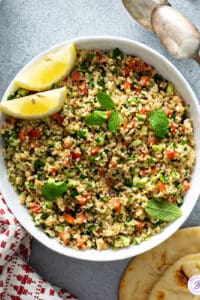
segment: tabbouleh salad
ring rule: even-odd
[[[195,149],[192,123],[188,115],[189,107],[185,104],[173,85],[157,73],[155,69],[139,58],[124,54],[118,48],[110,51],[88,50],[78,50],[76,64],[68,77],[53,85],[51,89],[67,86],[67,99],[61,111],[43,120],[21,120],[7,117],[1,130],[5,146],[3,150],[8,172],[9,179],[20,196],[20,202],[26,206],[32,216],[36,226],[40,226],[50,237],[57,237],[62,244],[81,250],[92,248],[100,250],[111,248],[116,249],[139,243],[157,233],[169,222],[180,217],[183,198],[190,185],[190,181],[195,159]],[[18,88],[15,94],[9,96],[8,100],[28,95],[34,92]]]

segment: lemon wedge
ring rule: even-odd
[[[22,88],[35,91],[42,91],[47,90],[51,88],[52,84],[57,82],[66,76],[70,73],[75,63],[76,57],[76,49],[74,43],[70,43],[72,44],[63,46],[47,55],[40,58],[19,73],[14,80],[15,85]]]
[[[37,93],[35,94],[20,98],[15,99],[8,101],[4,101],[0,103],[0,110],[7,115],[17,118],[22,119],[40,119],[51,115],[59,111],[63,106],[66,99],[66,89],[64,86],[63,88],[55,89],[44,92]]]

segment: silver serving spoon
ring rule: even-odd
[[[190,20],[175,9],[176,8],[171,7],[169,2],[164,0],[122,0],[125,7],[134,19],[146,28],[152,31],[156,32],[161,42],[167,49],[171,54],[178,58],[191,58],[195,60],[200,64],[200,32]]]
[[[151,31],[154,31],[152,27],[151,20],[151,14],[154,8],[160,5],[169,5],[169,2],[166,0],[122,0],[122,2],[125,7],[132,17],[139,23],[147,29]]]
[[[187,58],[191,58],[195,60],[200,64],[200,32],[195,26],[189,19],[174,8],[169,6],[160,6],[153,9],[151,17],[152,25],[154,30],[162,43],[167,49],[171,54],[178,58],[182,59]]]

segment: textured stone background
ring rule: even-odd
[[[11,80],[20,69],[35,55],[59,42],[79,36],[92,35],[108,35],[121,36],[137,40],[155,49],[164,55],[177,67],[190,83],[199,100],[200,98],[200,67],[193,60],[178,60],[170,56],[160,44],[155,35],[145,30],[130,18],[123,7],[120,0],[18,0],[3,0],[0,4],[0,97],[2,96],[6,88]],[[86,262],[73,259],[56,254],[46,248],[34,240],[32,253],[30,263],[45,279],[56,285],[66,288],[78,296],[82,300],[113,300],[117,299],[117,289],[120,277],[129,260],[120,261],[109,263],[104,263]],[[198,28],[200,28],[200,0],[172,0],[171,3],[195,22]],[[184,226],[199,225],[200,202],[198,203]]]

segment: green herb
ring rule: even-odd
[[[181,211],[177,205],[164,201],[160,199],[150,199],[152,200],[148,200],[147,205],[145,209],[149,216],[155,219],[157,219],[163,221],[173,221],[177,219],[182,215]]]
[[[88,177],[87,176],[83,174],[81,174],[80,177],[80,179],[84,179]]]
[[[135,245],[139,245],[141,242],[141,238],[137,237],[134,238],[134,243]]]
[[[61,196],[66,192],[68,188],[66,182],[60,181],[62,182],[49,181],[45,183],[42,188],[42,195],[45,196],[46,199],[51,200],[55,199]]]
[[[114,109],[115,108],[115,104],[109,95],[104,92],[99,92],[98,91],[97,98],[103,109],[110,110]]]
[[[161,75],[156,73],[153,78],[155,78],[153,79],[157,82],[158,81],[163,81],[164,79]]]
[[[87,234],[91,234],[96,228],[96,226],[94,225],[89,225],[91,226],[87,227]]]
[[[187,145],[188,143],[188,141],[184,140],[181,142],[181,145]]]
[[[155,132],[155,135],[162,138],[168,133],[169,127],[169,121],[165,112],[161,109],[158,109],[150,113],[149,117],[149,121],[152,127]]]
[[[111,50],[111,57],[114,58],[121,58],[123,54],[123,52],[118,48],[114,48],[116,49]]]
[[[13,143],[17,138],[17,133],[15,129],[11,130],[13,131],[4,131],[6,132],[2,135],[6,145],[7,146]]]
[[[41,217],[42,220],[46,220],[49,216],[49,214],[48,213],[44,213]]]
[[[27,186],[29,189],[35,190],[36,188],[34,184],[32,183],[28,183]]]
[[[88,74],[88,84],[92,87],[94,87],[94,78],[93,74]]]
[[[7,98],[7,100],[12,100],[16,98],[16,95],[14,93],[13,95],[9,95]]]
[[[34,162],[34,168],[36,172],[40,170],[44,167],[45,163],[45,162],[39,159],[35,161]]]
[[[57,83],[53,83],[51,88],[53,89],[57,89],[58,88]]]
[[[105,91],[105,83],[104,78],[102,78],[98,80],[97,83],[100,87],[101,86],[103,91]]]
[[[84,72],[88,72],[88,66],[86,65],[81,65],[76,69],[79,71]]]
[[[144,186],[144,184],[142,183],[137,182],[133,182],[132,185],[134,187],[139,188],[143,188]]]
[[[85,123],[88,125],[94,126],[97,125],[102,125],[105,121],[107,118],[107,113],[102,111],[95,111],[89,115],[85,120]]]
[[[169,177],[165,176],[162,174],[160,174],[159,178],[161,182],[166,183],[170,182],[169,181]]]
[[[100,133],[95,139],[95,140],[98,145],[104,145],[105,141],[105,133]]]
[[[109,130],[113,133],[115,133],[117,131],[120,121],[120,116],[118,112],[116,111],[114,111],[109,119],[108,124]]]
[[[78,131],[78,137],[83,139],[86,140],[87,139],[88,131],[87,129],[82,129]]]
[[[89,53],[88,52],[87,57],[90,61],[94,58],[94,54],[93,53]]]

